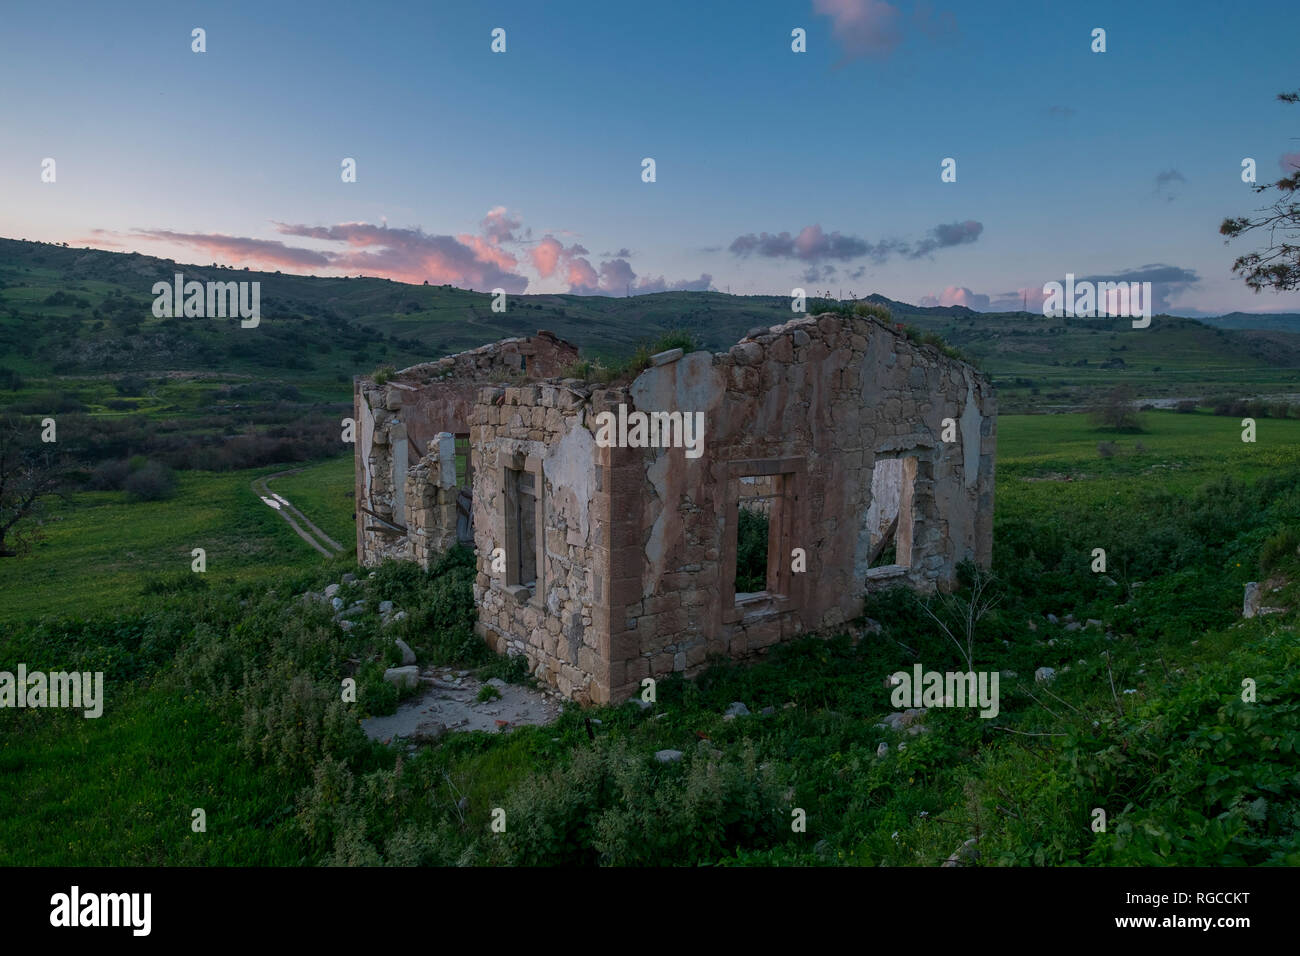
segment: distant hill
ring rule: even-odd
[[[1300,333],[1300,313],[1266,313],[1262,314],[1234,312],[1222,316],[1202,318],[1198,320],[1219,328],[1242,330],[1261,330]]]
[[[788,297],[731,295],[715,292],[667,292],[622,298],[560,294],[510,296],[505,313],[491,312],[491,295],[444,286],[411,285],[378,278],[326,278],[179,263],[150,256],[0,239],[0,375],[81,377],[144,371],[187,371],[201,376],[250,377],[307,386],[320,395],[346,395],[353,377],[385,364],[401,367],[502,338],[548,329],[580,346],[588,357],[616,358],[674,328],[691,331],[704,348],[724,350],[753,328],[785,322],[793,315]],[[1153,397],[1293,389],[1300,362],[1300,315],[1231,316],[1198,320],[1158,315],[1149,329],[1135,330],[1127,319],[1052,319],[1026,312],[980,313],[961,306],[919,307],[876,294],[867,298],[888,305],[896,320],[939,335],[994,376],[1004,408],[1077,401],[1082,393],[1122,381]],[[236,320],[152,317],[152,285],[179,272],[196,281],[258,280],[261,284],[263,321],[257,329],[241,329]]]

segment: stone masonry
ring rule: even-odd
[[[545,333],[523,341],[545,356],[507,376],[499,342],[485,365],[458,380],[459,357],[397,373],[399,389],[358,381],[358,404],[371,418],[358,417],[358,544],[363,564],[397,556],[427,563],[457,540],[457,461],[472,485],[472,535],[477,564],[478,631],[499,653],[525,655],[534,674],[577,702],[617,702],[637,692],[644,677],[699,673],[710,656],[748,658],[796,635],[831,631],[860,615],[867,591],[900,583],[922,590],[951,588],[963,559],[987,566],[991,556],[997,406],[989,381],[972,366],[909,341],[894,325],[870,318],[825,313],[750,334],[727,352],[667,353],[628,384],[603,385],[556,376],[577,352]],[[682,447],[620,447],[599,441],[598,415],[632,411],[703,416],[703,439],[694,458]],[[742,507],[762,512],[768,524],[766,588],[736,594],[738,516]],[[467,456],[458,458],[452,436],[468,432]],[[422,456],[396,447],[417,434]],[[404,494],[394,493],[394,473],[405,474]],[[437,404],[461,403],[440,418]]]

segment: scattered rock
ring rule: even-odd
[[[1100,630],[1104,628],[1104,623],[1098,619],[1087,619],[1085,625],[1086,628],[1095,628]]]
[[[1251,618],[1255,616],[1259,613],[1260,601],[1260,588],[1258,582],[1247,582],[1245,586],[1242,616],[1246,618]]]
[[[503,679],[494,677],[486,681],[486,684],[495,688],[499,691],[503,691],[509,687],[508,683]],[[592,721],[596,723],[600,721]]]
[[[1054,614],[1046,614],[1046,619],[1049,623],[1054,625],[1059,623],[1059,618]]]
[[[415,654],[411,648],[400,638],[396,638],[394,642],[400,650],[402,657],[402,666],[414,665],[417,659]]]
[[[732,702],[724,712],[724,716],[729,716],[733,717],[740,716],[749,716],[750,712],[746,705],[742,702]]]
[[[1082,625],[1077,622],[1071,622],[1066,625],[1065,630],[1068,632],[1076,632],[1082,630]]]
[[[1065,622],[1070,623],[1075,621],[1075,617],[1072,613],[1066,615],[1063,619]]]
[[[342,610],[344,603],[341,598],[335,597],[331,600],[332,607],[337,611]]]
[[[1258,615],[1264,615],[1285,613],[1286,608],[1262,606],[1262,590],[1258,582],[1250,582],[1245,585],[1245,590],[1242,613],[1244,618],[1252,618]]]
[[[394,604],[392,601],[381,601],[379,604],[379,613],[382,615],[387,615],[393,612]]]
[[[404,620],[408,617],[406,610],[402,610],[397,612],[384,622],[385,626]]]
[[[1017,672],[1009,670],[1000,671],[1000,680],[1013,680],[1018,676]]]
[[[347,584],[351,584],[357,581],[357,576],[353,573],[344,573],[341,579],[342,583]]]
[[[958,867],[972,863],[978,858],[977,843],[977,838],[972,837],[964,842],[941,866],[942,868],[953,867]]]
[[[413,689],[419,685],[419,675],[417,666],[412,665],[386,669],[384,673],[384,680],[395,685],[400,689],[406,688]]]
[[[881,741],[878,745],[876,753],[876,757],[883,759],[889,753],[889,745],[885,742]]]
[[[1100,579],[1102,583],[1110,587],[1119,587],[1118,583],[1109,576],[1103,575]]]
[[[925,714],[924,710],[919,708],[910,708],[903,711],[890,714],[885,717],[882,722],[875,726],[900,731],[909,728],[914,724],[919,723]]]
[[[334,598],[339,590],[341,585],[335,583],[327,586],[324,590],[324,594],[326,598]]]
[[[1035,674],[1035,679],[1038,683],[1053,680],[1056,674],[1055,668],[1044,666],[1036,669]]]
[[[425,721],[418,725],[410,739],[417,743],[432,743],[445,734],[447,730],[444,724],[434,721]]]
[[[346,619],[340,619],[336,621],[340,628],[346,632],[351,630],[355,623]]]
[[[766,706],[761,711],[762,716],[769,716],[775,713],[775,706]]]
[[[649,709],[653,704],[638,697],[632,697],[625,703],[635,704],[643,711]]]
[[[669,763],[682,761],[683,752],[679,750],[669,749],[665,749],[656,752],[654,756],[657,761],[661,763]]]

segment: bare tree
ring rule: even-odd
[[[1300,187],[1300,165],[1294,171],[1275,182],[1256,185],[1253,190],[1259,194],[1272,189],[1278,189],[1278,195],[1272,206],[1260,210],[1257,218],[1245,217],[1225,218],[1218,231],[1230,239],[1256,229],[1268,229],[1269,245],[1265,250],[1242,255],[1235,260],[1232,271],[1243,276],[1246,285],[1256,292],[1266,289],[1281,291],[1300,289],[1300,202],[1295,194]],[[1292,104],[1300,103],[1300,91],[1278,94],[1278,100]]]
[[[17,557],[27,552],[40,535],[44,498],[59,491],[63,481],[63,473],[57,456],[51,450],[35,451],[36,438],[33,427],[12,413],[0,419],[0,557]]]
[[[972,564],[970,592],[969,597],[962,597],[957,592],[946,594],[939,592],[919,602],[922,609],[941,629],[955,645],[965,660],[968,671],[974,671],[973,659],[977,625],[1001,600],[1001,595],[995,593],[993,587],[995,580],[992,573]]]
[[[1089,409],[1089,415],[1094,425],[1121,431],[1142,431],[1142,423],[1134,405],[1135,394],[1130,385],[1122,384],[1116,386],[1099,398]]]

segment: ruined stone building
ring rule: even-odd
[[[358,557],[366,565],[394,556],[427,564],[460,539],[477,551],[478,631],[500,653],[526,655],[533,673],[578,702],[617,702],[637,691],[643,678],[700,671],[709,655],[745,658],[796,635],[833,629],[859,615],[869,589],[902,583],[924,590],[953,586],[957,565],[968,558],[986,566],[991,557],[996,416],[994,391],[982,373],[930,346],[915,345],[893,325],[871,318],[824,313],[753,332],[726,352],[663,352],[630,383],[606,385],[560,376],[578,353],[549,333],[506,341],[396,373],[385,383],[359,378],[355,387]]]

